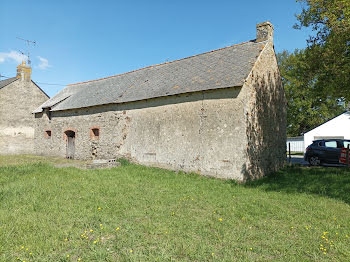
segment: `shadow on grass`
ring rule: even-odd
[[[248,182],[243,186],[253,188],[260,188],[269,191],[276,191],[290,193],[304,193],[315,194],[340,200],[350,204],[350,169],[342,167],[337,168],[331,167],[310,167],[288,166],[276,173],[258,180]]]

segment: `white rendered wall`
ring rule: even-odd
[[[331,137],[338,138],[350,139],[350,112],[346,112],[344,113],[325,123],[315,128],[304,134],[304,153],[305,151],[307,146],[311,144],[313,140],[318,139],[323,139],[317,137],[333,138]]]

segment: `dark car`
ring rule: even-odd
[[[316,140],[310,145],[306,148],[306,152],[304,156],[304,160],[310,163],[310,165],[315,166],[323,164],[340,164],[339,161],[341,150],[344,146],[345,148],[350,144],[350,140],[336,139],[323,139],[321,140]]]

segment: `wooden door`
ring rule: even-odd
[[[71,131],[66,131],[66,150],[66,158],[70,159],[74,159],[75,149],[75,132]]]

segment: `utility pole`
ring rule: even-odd
[[[18,37],[16,38],[23,41],[25,41],[27,44],[27,63],[30,67],[31,62],[30,57],[30,44],[31,44],[35,45],[36,43],[36,41],[29,40]],[[22,51],[21,53],[23,54]]]

